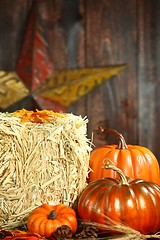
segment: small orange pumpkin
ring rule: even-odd
[[[153,153],[147,148],[137,145],[127,145],[123,136],[118,131],[111,129],[105,129],[101,127],[94,132],[99,134],[103,133],[108,134],[112,134],[117,137],[119,141],[118,145],[113,144],[107,145],[102,146],[93,150],[90,157],[90,161],[89,165],[92,170],[89,174],[88,178],[88,182],[92,182],[93,180],[97,180],[106,177],[118,178],[118,174],[113,171],[106,171],[102,167],[104,164],[105,159],[110,159],[112,164],[113,165],[119,168],[123,171],[125,175],[133,179],[139,178],[143,179],[147,181],[151,181],[160,185],[160,170],[158,161]]]
[[[61,227],[62,225],[66,225],[70,228],[74,235],[77,229],[77,219],[75,211],[73,209],[62,204],[55,205],[55,206],[47,204],[42,204],[42,205],[32,211],[28,219],[27,224],[28,229],[31,233],[38,234],[41,236],[47,237],[51,237],[58,227]]]

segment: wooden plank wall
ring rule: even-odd
[[[89,120],[88,129],[88,135],[90,139],[92,131],[98,127],[101,122],[105,123],[108,127],[113,128],[121,132],[126,139],[127,143],[143,145],[153,151],[159,160],[160,158],[160,136],[159,132],[160,112],[160,68],[159,64],[160,60],[160,1],[158,0],[49,0],[0,0],[0,69],[7,70],[15,70],[22,44],[29,13],[33,4],[36,4],[37,11],[45,27],[47,37],[50,51],[50,55],[55,69],[90,67],[120,64],[125,63],[128,65],[127,69],[115,77],[114,77],[82,98],[67,110],[81,116],[87,116]],[[108,143],[118,142],[111,137],[94,137],[95,146],[99,146]]]

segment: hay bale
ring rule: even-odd
[[[86,185],[86,178],[88,174],[89,164],[89,157],[91,149],[89,140],[87,139],[86,132],[88,119],[68,113],[62,114],[44,110],[35,112],[23,109],[12,113],[0,113],[0,226],[4,229],[12,228],[24,224],[30,212],[36,207],[44,203],[55,203],[53,204],[63,203],[69,206],[73,205],[78,195]]]

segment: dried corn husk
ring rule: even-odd
[[[12,113],[0,113],[0,226],[4,229],[13,228],[25,223],[28,215],[33,209],[43,203],[49,203],[54,204],[63,203],[68,206],[72,206],[78,195],[86,185],[86,179],[89,169],[89,157],[91,149],[90,142],[86,136],[86,127],[88,122],[87,118],[83,118],[69,113],[64,114],[56,113],[49,111],[39,111],[35,112],[23,110]]]

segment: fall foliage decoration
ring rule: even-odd
[[[127,179],[123,172],[118,168],[114,166],[109,165],[107,162],[103,167],[105,170],[108,169],[112,171],[114,170],[119,175],[120,179],[114,178],[109,177],[93,181],[83,190],[79,197],[78,206],[78,213],[81,218],[85,221],[89,221],[94,222],[101,224],[108,224],[112,225],[112,220],[118,223],[124,224],[138,231],[143,234],[155,233],[160,230],[160,185],[141,179]]]
[[[64,118],[65,116],[65,114],[59,113],[54,112],[50,110],[37,110],[36,108],[36,111],[29,111],[25,109],[20,109],[22,110],[18,110],[14,112],[13,111],[13,116],[16,116],[21,118],[21,122],[23,123],[27,122],[38,123],[43,123],[48,122],[48,123],[52,122],[54,118],[58,117],[60,118]]]
[[[0,235],[0,240],[1,238],[2,237],[2,239],[7,240],[42,240],[43,238],[43,240],[45,239],[40,236],[41,235],[31,233],[27,231],[15,230],[14,230],[10,232],[8,231],[9,232],[2,231],[1,233],[5,232],[4,233],[3,235],[4,236]]]
[[[42,236],[49,237],[51,237],[58,227],[65,225],[69,226],[73,233],[75,233],[77,229],[77,219],[75,211],[71,208],[64,205],[65,204],[51,205],[47,204],[43,204],[34,210],[33,210],[28,219],[27,224],[28,230],[33,233],[36,233]]]
[[[118,177],[118,173],[111,170],[107,171],[102,167],[107,160],[111,161],[111,163],[119,168],[123,171],[125,175],[134,179],[136,178],[140,178],[160,184],[160,170],[158,161],[153,153],[149,149],[142,146],[136,145],[127,145],[125,140],[123,136],[117,131],[113,129],[107,129],[100,127],[94,133],[101,134],[111,134],[118,138],[118,145],[112,144],[104,145],[94,149],[91,153],[89,167],[90,165],[91,170],[89,174],[88,182],[99,179],[105,177],[110,177],[114,178]]]

